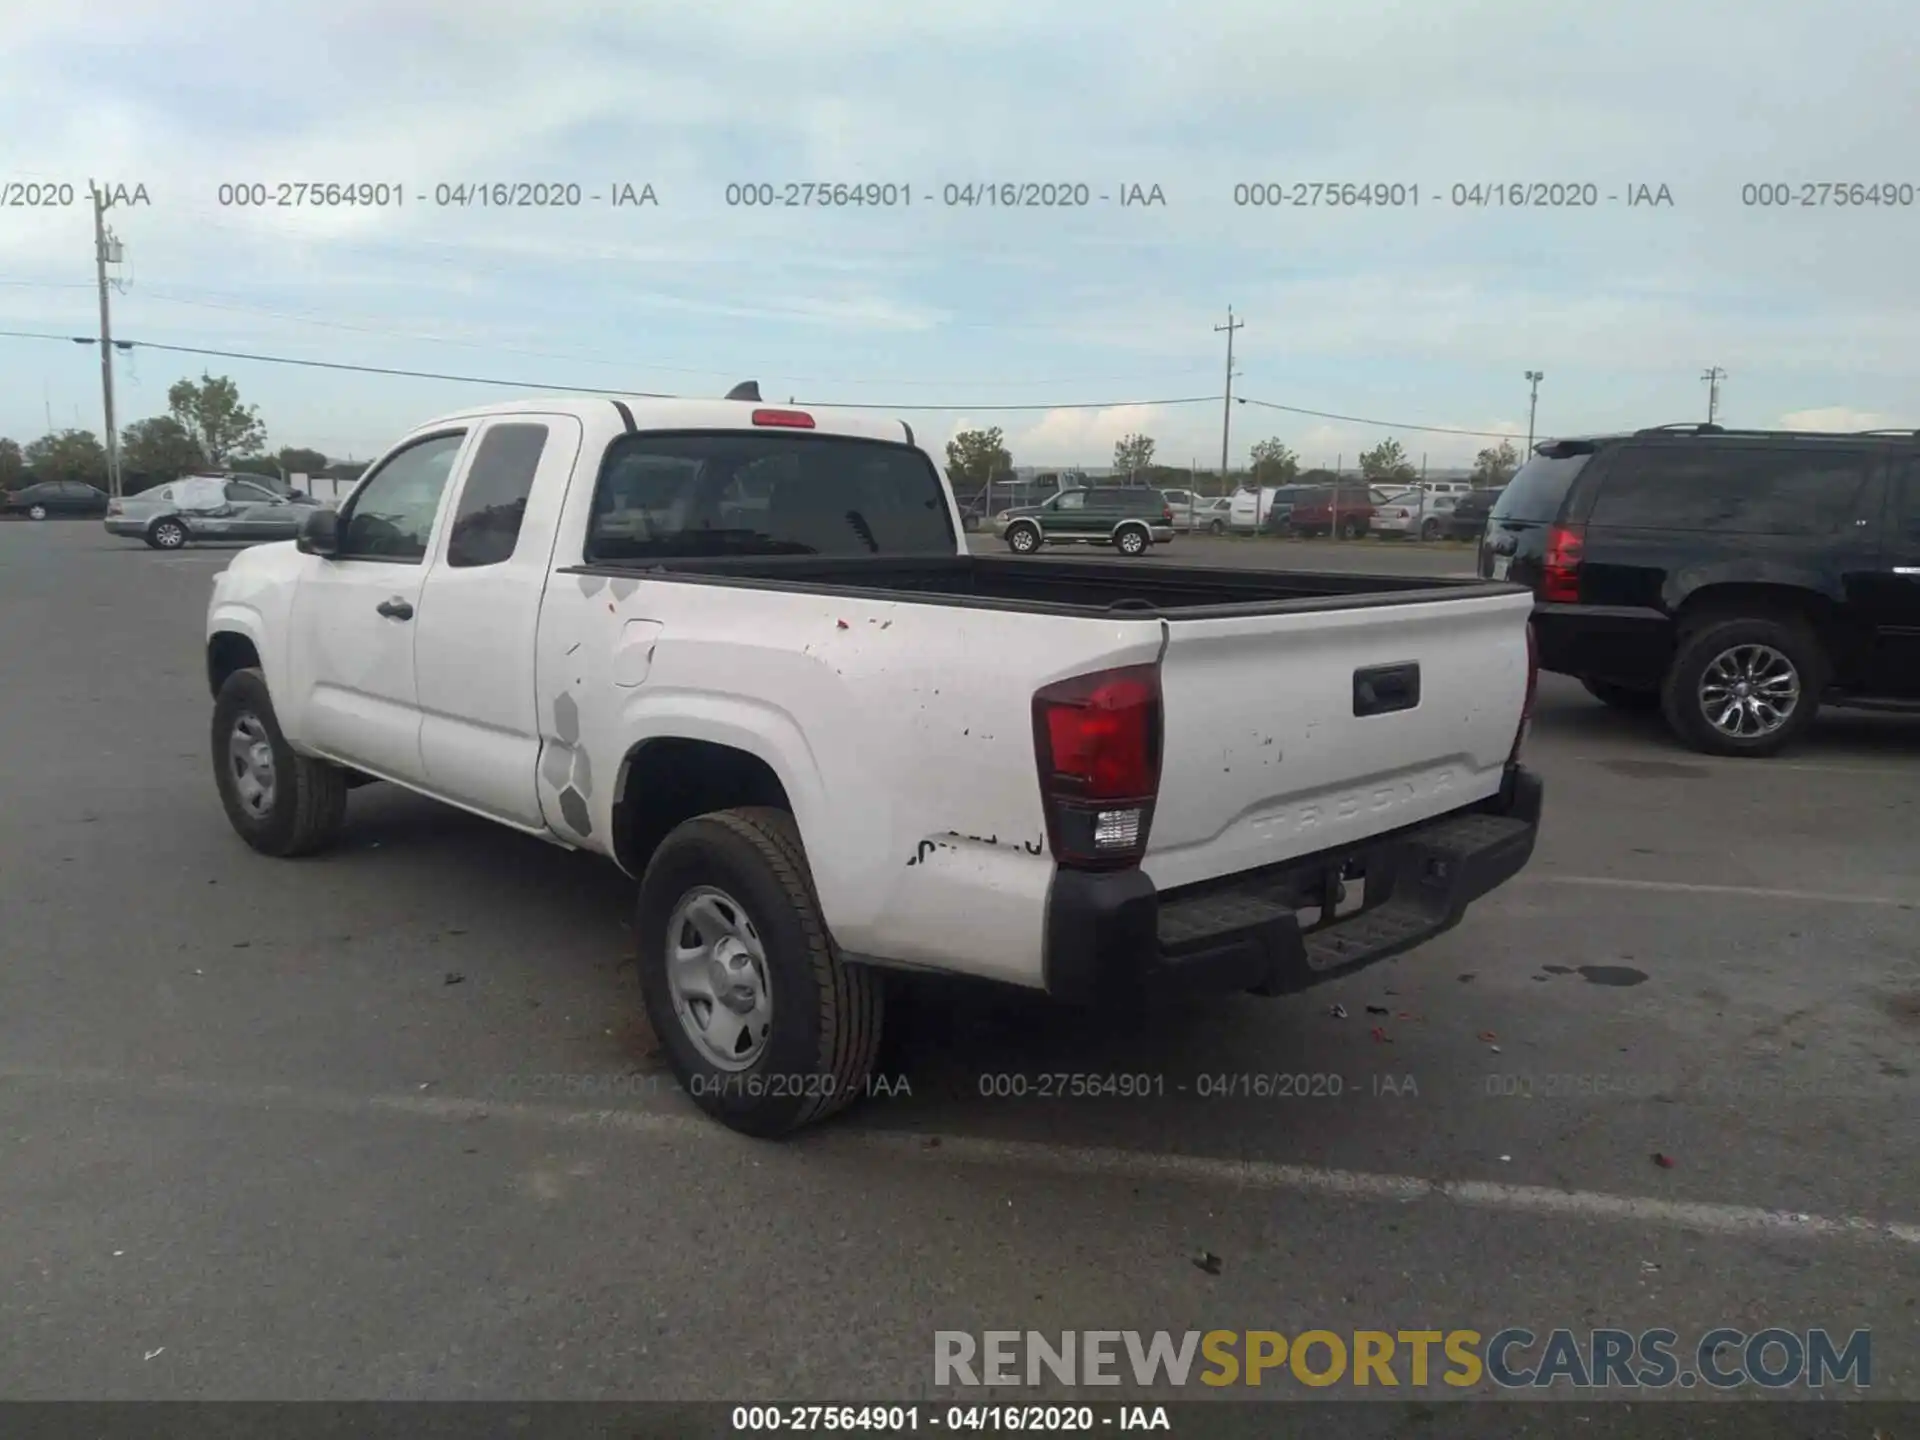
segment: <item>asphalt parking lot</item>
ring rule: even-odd
[[[1920,1398],[1920,723],[1834,711],[1805,746],[1777,762],[1708,761],[1546,676],[1530,756],[1549,784],[1543,841],[1530,869],[1437,942],[1339,985],[1289,1000],[1240,999],[1098,1021],[1030,999],[929,981],[903,992],[884,1068],[895,1093],[785,1146],[748,1142],[698,1118],[660,1068],[627,964],[629,887],[613,870],[380,786],[355,793],[344,847],[308,862],[262,860],[230,833],[208,773],[201,623],[221,550],[159,554],[82,524],[0,526],[0,1296],[0,1391],[13,1398],[436,1398],[906,1399],[931,1396],[935,1329],[1445,1329],[1871,1327],[1876,1396]],[[1449,547],[1184,540],[1145,562],[1468,567],[1469,552]],[[1148,1075],[1152,1098],[1037,1099],[1042,1075]],[[1310,1095],[1207,1094],[1223,1077],[1308,1076]]]

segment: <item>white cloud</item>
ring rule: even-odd
[[[1782,415],[1776,423],[1776,429],[1845,432],[1875,429],[1902,428],[1904,422],[1894,416],[1840,406],[1830,406],[1795,411]],[[1914,428],[1914,420],[1910,415],[1903,428]]]

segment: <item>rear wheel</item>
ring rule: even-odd
[[[1434,541],[1440,538],[1441,532],[1440,521],[1429,519],[1422,524],[1419,537],[1424,541]]]
[[[1593,697],[1610,707],[1627,711],[1650,712],[1660,708],[1662,698],[1658,689],[1639,689],[1601,680],[1582,678],[1582,685]]]
[[[732,1129],[772,1139],[829,1116],[859,1098],[868,1086],[880,1040],[883,1005],[879,973],[844,961],[831,944],[793,818],[782,810],[754,807],[715,812],[683,823],[658,848],[641,882],[637,918],[642,995],[650,1022],[680,1083],[699,1107]]]
[[[1360,522],[1354,519],[1342,521],[1341,530],[1342,538],[1350,540],[1358,538],[1362,532]]]
[[[281,859],[313,854],[331,844],[344,823],[348,774],[337,766],[294,753],[279,728],[262,671],[250,667],[234,672],[223,684],[215,703],[211,731],[211,750],[219,794],[233,829],[255,850]]]
[[[41,521],[47,519],[49,512],[43,504],[33,504],[28,509],[27,513],[30,520]]]
[[[1010,527],[1006,534],[1006,541],[1010,549],[1019,554],[1031,554],[1040,547],[1041,537],[1037,527],[1030,524],[1021,523]]]
[[[178,519],[162,518],[149,527],[146,538],[151,547],[162,550],[174,550],[184,547],[188,537],[185,526]]]
[[[1674,733],[1692,748],[1709,754],[1758,757],[1775,754],[1799,738],[1814,721],[1825,680],[1825,664],[1818,638],[1804,621],[1775,617],[1708,617],[1685,629],[1662,688],[1661,708]]]
[[[1113,542],[1122,553],[1130,557],[1137,557],[1144,554],[1150,542],[1150,537],[1144,528],[1137,526],[1128,526],[1122,528],[1116,535]]]

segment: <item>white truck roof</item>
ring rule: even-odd
[[[454,422],[533,411],[573,416],[593,425],[604,425],[618,406],[624,406],[637,430],[726,429],[755,429],[751,416],[757,410],[800,410],[814,418],[815,432],[916,444],[911,427],[904,420],[878,412],[765,401],[638,397],[609,392],[603,395],[534,396],[459,410],[442,416],[416,430],[432,428]]]

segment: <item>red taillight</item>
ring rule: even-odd
[[[815,429],[815,421],[809,413],[793,410],[770,409],[756,409],[751,416],[752,423],[757,426],[768,426],[790,428]]]
[[[1052,852],[1057,862],[1085,868],[1136,864],[1145,851],[1160,774],[1162,739],[1162,708],[1158,666],[1148,665],[1109,670],[1066,680],[1040,690],[1032,701],[1036,754]]]
[[[1583,532],[1581,527],[1555,525],[1549,532],[1539,594],[1542,601],[1557,603],[1577,603],[1580,598],[1579,572],[1583,553]]]
[[[118,516],[123,514],[123,505],[119,498],[110,499],[106,514],[109,516]]]
[[[1538,673],[1538,647],[1534,625],[1529,621],[1527,627],[1527,675],[1522,714],[1510,756],[1510,763],[1517,763],[1530,732],[1537,691]]]
[[[1172,525],[1174,517],[1171,507],[1163,508],[1163,524]]]

